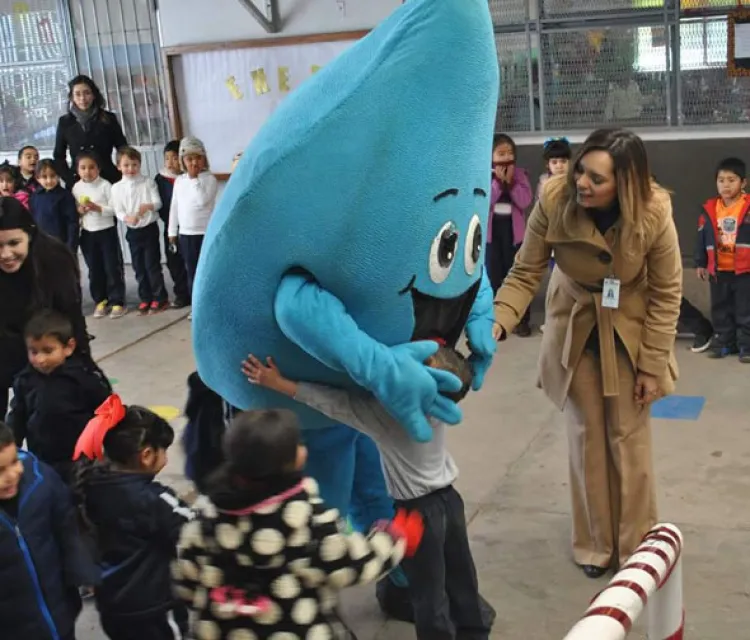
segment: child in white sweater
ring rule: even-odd
[[[127,225],[126,237],[129,244],[138,287],[140,302],[138,310],[141,315],[158,313],[168,308],[169,302],[162,269],[158,222],[161,203],[157,187],[153,180],[141,174],[141,153],[131,147],[124,147],[118,151],[118,167],[123,175],[123,179],[112,187],[112,199],[115,215]]]
[[[123,262],[114,209],[112,205],[112,184],[100,176],[99,161],[92,152],[83,151],[76,157],[77,173],[81,179],[73,186],[72,193],[75,198],[82,225],[80,244],[88,269],[90,293],[96,305],[93,318],[102,318],[108,315],[112,320],[126,315]]]
[[[179,151],[180,162],[184,172],[175,181],[169,220],[169,241],[173,244],[179,243],[179,248],[184,260],[188,278],[188,289],[191,295],[201,249],[209,220],[214,208],[218,190],[218,182],[209,169],[209,165],[204,145],[198,138],[186,137],[181,141]]]

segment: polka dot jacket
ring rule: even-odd
[[[198,517],[183,528],[179,548],[179,557],[173,568],[177,594],[195,614],[192,624],[192,637],[198,640],[331,640],[350,637],[336,615],[337,591],[349,586],[377,580],[398,564],[404,555],[405,543],[384,530],[375,530],[367,537],[358,533],[346,534],[337,510],[326,507],[320,497],[315,481],[308,478],[283,493],[238,511],[221,511],[207,497],[201,497],[194,506]]]

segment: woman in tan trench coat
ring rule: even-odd
[[[500,339],[510,334],[535,296],[554,249],[556,263],[546,295],[546,317],[539,364],[539,385],[565,416],[569,448],[570,483],[572,496],[574,559],[589,577],[595,578],[625,562],[656,520],[649,412],[650,403],[673,390],[677,374],[673,350],[682,291],[682,264],[669,193],[652,181],[644,144],[636,135],[623,129],[597,130],[587,139],[571,165],[569,175],[549,180],[529,220],[526,235],[513,267],[497,295],[495,335]]]

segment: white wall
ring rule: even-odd
[[[158,0],[163,46],[221,42],[270,37],[238,0]],[[346,31],[372,28],[391,13],[396,7],[402,4],[401,0],[278,0],[282,28],[281,37],[287,36]],[[263,6],[263,0],[256,0],[258,6]]]

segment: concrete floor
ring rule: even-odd
[[[458,486],[466,501],[474,554],[484,595],[499,612],[493,638],[552,640],[563,638],[594,594],[604,586],[606,580],[590,581],[575,567],[570,559],[566,443],[560,415],[535,387],[535,369],[540,339],[538,335],[528,339],[513,338],[502,344],[483,391],[465,400],[465,423],[451,432],[450,447],[462,471]],[[750,637],[750,558],[746,552],[750,525],[747,497],[750,486],[750,429],[747,392],[750,369],[733,360],[717,362],[689,352],[685,341],[677,348],[682,376],[677,390],[682,395],[707,396],[706,405],[698,422],[655,420],[653,426],[661,517],[680,526],[685,534],[685,591],[687,615],[686,637],[710,640]],[[184,312],[170,311],[149,319],[131,315],[119,321],[90,321],[95,354],[127,404],[184,406],[186,377],[193,369],[189,325]],[[371,586],[345,592],[343,612],[361,640],[405,640],[416,637],[409,626],[385,621],[377,610]],[[182,457],[176,445],[161,479],[184,492],[190,488],[182,476]],[[78,640],[100,640],[104,637],[97,624],[96,613],[89,604],[80,620]],[[690,286],[701,307],[705,304],[705,293]],[[631,637],[644,637],[638,625]]]

